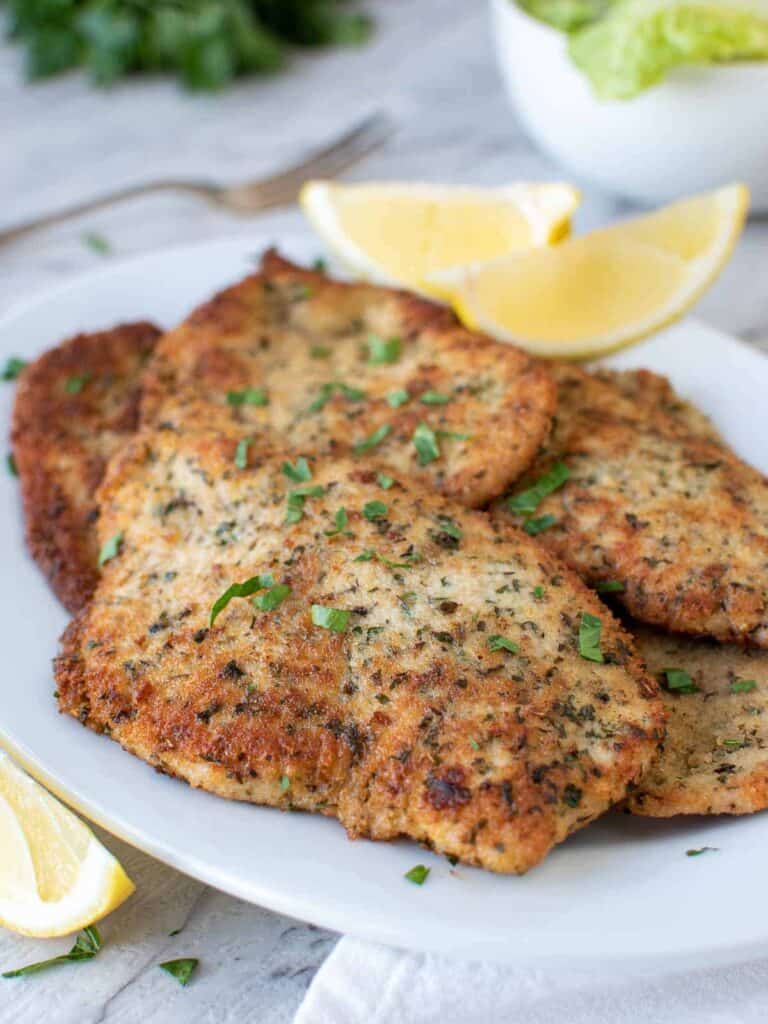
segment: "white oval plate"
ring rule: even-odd
[[[110,742],[57,713],[50,665],[67,618],[25,551],[16,480],[0,474],[0,637],[3,641],[0,686],[0,741],[30,772],[90,819],[168,864],[243,899],[336,930],[398,946],[510,962],[578,963],[624,961],[641,965],[719,962],[757,954],[768,939],[765,863],[768,817],[655,821],[612,813],[566,842],[524,878],[507,877],[451,865],[411,843],[350,842],[334,821],[224,801],[157,774]],[[110,326],[121,320],[148,318],[169,327],[214,291],[252,269],[255,257],[270,240],[257,238],[186,247],[113,264],[21,306],[0,322],[0,366],[10,354],[30,358],[76,331]],[[768,470],[768,361],[740,343],[690,320],[613,359],[621,366],[644,365],[669,374],[679,389],[709,412],[737,450],[763,470]],[[317,255],[317,243],[298,235],[283,242],[286,254],[305,261]],[[14,386],[0,385],[0,432],[8,434]],[[432,868],[428,882],[419,889],[402,878],[416,862]],[[689,859],[687,848],[717,846],[717,852]]]

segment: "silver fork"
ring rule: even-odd
[[[309,178],[332,178],[383,144],[394,129],[392,121],[383,112],[376,112],[328,145],[311,153],[306,159],[269,177],[232,186],[225,186],[211,181],[189,180],[157,180],[123,188],[0,231],[0,244],[15,240],[33,232],[138,196],[164,191],[192,193],[236,213],[247,214],[294,202],[302,185]]]

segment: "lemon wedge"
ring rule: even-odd
[[[133,892],[134,886],[116,860],[77,817],[16,766],[7,755],[0,751],[0,925],[22,934],[37,937],[61,936],[77,931],[100,919],[118,906]]]
[[[383,183],[341,185],[323,181],[306,182],[300,194],[300,204],[312,225],[331,250],[348,269],[377,283],[431,290],[425,279],[427,274],[459,264],[482,261],[557,241],[568,234],[571,216],[579,203],[579,192],[569,185],[519,183],[493,189],[423,184]]]
[[[715,279],[727,261],[744,224],[749,200],[748,189],[737,184],[668,205],[650,214],[562,242],[555,246],[430,274],[428,283],[452,305],[465,323],[544,357],[591,358],[622,348],[682,316]]]

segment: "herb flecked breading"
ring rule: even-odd
[[[704,415],[677,396],[666,381],[647,371],[589,373],[573,365],[553,364],[551,368],[558,382],[558,409],[553,436],[514,493],[564,463],[569,477],[535,504],[537,518],[549,517],[547,528],[540,531],[540,540],[593,586],[615,588],[616,597],[635,619],[678,632],[712,636],[718,640],[768,647],[768,480],[730,452]],[[522,526],[526,522],[512,502],[498,500],[493,514]]]
[[[710,640],[672,636],[655,629],[629,624],[650,672],[663,682],[671,673],[676,686],[662,685],[661,693],[667,712],[667,733],[661,752],[629,797],[628,804],[633,813],[661,818],[678,814],[746,814],[768,807],[768,652],[731,645],[720,645]]]
[[[84,605],[97,583],[100,548],[96,535],[97,504],[94,496],[110,457],[136,429],[138,417],[139,378],[161,332],[152,325],[144,322],[122,325],[107,331],[79,335],[49,350],[24,369],[18,378],[12,431],[13,457],[21,483],[28,547],[62,603],[73,613]]]
[[[232,466],[230,439],[217,432],[189,434],[142,431],[113,462],[101,494],[100,539],[125,535],[118,555],[106,564],[94,600],[67,631],[55,671],[61,708],[156,766],[221,796],[336,815],[351,834],[386,840],[403,834],[477,866],[518,873],[537,863],[551,847],[621,798],[655,754],[663,724],[660,699],[624,632],[595,596],[531,538],[422,488],[391,487],[381,516],[382,486],[354,457],[312,462],[312,483],[323,491],[306,503],[299,521],[285,523],[286,496],[294,485],[281,468],[294,454],[260,455],[245,471]],[[579,655],[579,618],[583,614],[600,616],[601,665]],[[280,601],[259,605],[271,580],[283,588]],[[232,596],[211,625],[211,607],[228,591]],[[339,508],[346,510],[344,529],[328,535]],[[375,501],[377,516],[363,514]]]
[[[294,266],[272,252],[265,255],[260,272],[219,294],[162,339],[146,381],[141,421],[187,430],[211,424],[237,438],[254,437],[253,449],[287,447],[306,455],[356,453],[362,467],[376,463],[392,466],[398,479],[409,477],[473,507],[483,505],[524,471],[548,433],[554,409],[554,386],[546,370],[521,351],[462,328],[450,311],[414,295],[364,284],[346,284]],[[268,404],[232,403],[226,397],[251,390],[268,396]],[[328,354],[316,359],[318,345]]]

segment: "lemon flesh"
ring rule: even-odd
[[[93,834],[76,816],[19,769],[0,750],[0,925],[29,936],[52,937],[75,932],[100,919],[124,901],[135,888],[117,861],[98,841]]]
[[[666,206],[658,211],[551,247],[435,273],[429,281],[454,306],[464,322],[541,355],[574,358],[594,357],[628,345],[685,314],[726,264],[744,222],[748,205],[748,189],[735,185]]]
[[[338,185],[323,181],[308,182],[301,191],[300,204],[311,223],[332,251],[350,270],[383,284],[402,284],[429,291],[426,275],[457,264],[487,260],[556,241],[568,234],[571,216],[579,201],[578,191],[567,185],[519,183],[496,189],[390,183],[384,184]]]

